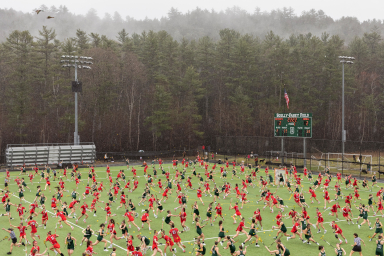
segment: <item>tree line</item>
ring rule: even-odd
[[[92,70],[79,69],[78,76],[83,85],[83,92],[79,94],[79,122],[81,141],[85,142],[94,141],[99,151],[119,151],[189,149],[203,144],[215,145],[215,136],[273,136],[273,115],[277,112],[313,112],[313,138],[337,140],[341,138],[341,94],[342,74],[338,55],[355,56],[355,64],[345,66],[346,126],[348,140],[379,141],[383,135],[383,100],[384,46],[380,33],[374,30],[354,39],[348,44],[339,36],[326,33],[317,36],[310,34],[293,34],[285,39],[270,31],[262,38],[230,29],[219,30],[219,40],[206,36],[192,40],[176,40],[166,31],[147,31],[130,34],[123,28],[113,38],[79,29],[72,37],[59,40],[55,29],[43,26],[35,37],[27,30],[16,30],[11,32],[0,46],[0,143],[2,150],[11,143],[73,142],[74,120],[74,96],[71,90],[71,83],[74,79],[74,68],[62,67],[60,60],[62,55],[92,56],[93,61]],[[289,111],[285,106],[284,89],[286,89],[290,99]]]
[[[361,37],[375,28],[381,35],[384,31],[384,20],[374,19],[361,21],[354,17],[343,17],[339,19],[334,19],[321,10],[311,9],[298,14],[290,7],[286,7],[269,11],[264,11],[259,8],[252,10],[245,10],[235,6],[222,11],[209,10],[199,8],[183,13],[172,7],[167,14],[160,18],[154,18],[136,19],[129,16],[124,17],[117,12],[111,13],[98,13],[93,7],[84,15],[72,13],[65,5],[51,6],[42,5],[36,9],[43,10],[37,15],[33,11],[26,13],[9,9],[0,9],[0,42],[4,41],[13,30],[28,30],[33,36],[37,36],[42,26],[54,27],[60,41],[73,36],[78,28],[84,31],[105,35],[109,38],[115,39],[118,32],[124,29],[130,34],[140,34],[144,31],[151,31],[158,32],[163,30],[170,34],[175,40],[180,41],[184,38],[188,40],[195,40],[207,36],[216,41],[220,39],[219,30],[227,28],[257,37],[262,38],[271,30],[286,40],[291,34],[305,34],[310,33],[320,37],[323,32],[338,36],[347,43],[351,43],[355,36]],[[55,18],[47,20],[47,15]]]

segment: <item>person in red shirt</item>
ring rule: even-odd
[[[113,184],[113,180],[110,174],[109,173],[108,177],[110,184],[110,188]]]
[[[19,229],[20,233],[20,238],[19,243],[23,242],[22,241],[22,239],[26,239],[25,240],[29,245],[30,243],[27,238],[26,236],[26,232],[25,232],[27,227],[23,225],[22,221],[19,225],[20,226],[15,226],[11,224],[9,225],[12,227]]]
[[[75,214],[76,207],[76,203],[77,204],[81,202],[79,200],[75,200],[75,199],[69,204],[69,208],[71,211],[68,216],[69,217],[73,214]]]
[[[300,220],[296,217],[294,221],[293,228],[292,226],[291,233],[293,233],[293,235],[289,237],[287,237],[287,242],[289,239],[293,239],[297,236],[295,235],[298,235],[302,241],[305,241],[302,238],[302,234],[298,232],[298,227],[300,226],[299,221]]]
[[[349,225],[352,223],[353,225],[354,223],[349,215],[351,212],[352,218],[353,216],[351,210],[347,204],[342,210],[343,216],[345,218]]]
[[[204,206],[204,203],[202,199],[202,191],[200,186],[197,190],[197,196]]]
[[[56,200],[55,195],[52,195],[51,204],[52,211],[53,209],[54,211],[57,210],[57,198]]]
[[[46,179],[45,177],[46,183],[44,191],[46,190],[47,186],[48,186],[50,193],[51,191],[51,185],[50,187],[51,184],[49,178],[49,176],[47,176]]]
[[[42,214],[42,224],[44,225],[44,229],[46,229],[46,225],[48,220],[48,212],[46,210],[44,205],[43,204],[43,208],[41,212],[39,213]]]
[[[59,218],[58,222],[60,225],[59,229],[60,228],[64,228],[63,227],[61,222],[63,222],[70,227],[71,227],[72,231],[74,229],[73,226],[72,226],[68,223],[65,215],[64,212],[60,212],[60,210],[57,210],[56,217],[56,218],[60,217],[60,220]]]
[[[183,231],[187,231],[190,229],[186,226],[185,222],[186,223],[187,214],[186,213],[185,208],[181,208],[181,212],[179,214],[181,225],[183,227]]]
[[[188,177],[187,182],[188,183],[186,187],[186,189],[189,188],[193,190],[195,188],[192,188],[191,177]]]
[[[104,209],[102,207],[98,206],[96,206],[104,210],[105,212],[106,210],[106,218],[105,222],[108,223],[108,219],[111,217],[117,216],[115,215],[117,214],[112,214],[111,211],[110,204],[108,203],[106,203],[106,205]]]
[[[312,204],[313,203],[313,199],[315,199],[318,203],[319,204],[321,203],[319,201],[316,197],[315,191],[311,188],[313,187],[309,187],[309,192],[307,193],[311,194],[310,198]]]
[[[21,204],[20,203],[17,208],[17,211],[19,215],[20,220],[23,221],[24,217],[25,207],[21,206],[23,205]],[[8,199],[8,204],[11,205],[16,206],[18,205],[13,204],[9,202],[10,200]],[[11,218],[10,211],[9,213],[9,218]],[[3,214],[3,216],[5,216],[8,214]]]
[[[3,197],[2,196],[2,200],[3,206],[5,204],[7,199],[9,196],[9,191],[6,191]]]
[[[224,218],[222,214],[222,208],[220,203],[217,203],[219,204],[215,207],[216,213],[214,220],[214,223],[216,219],[219,215],[224,221]]]
[[[241,223],[240,221],[239,225],[236,230],[236,234],[233,237],[233,239],[237,237],[237,235],[238,237],[241,231],[243,233],[247,235],[249,234],[243,229],[249,229],[249,227],[246,227],[245,224],[245,219],[244,216],[241,220]]]
[[[132,192],[136,190],[138,186],[139,182],[134,176],[134,181],[133,186],[134,186],[132,190],[130,191]]]
[[[26,219],[27,222],[27,218],[28,219],[30,218],[28,217],[35,216],[33,217],[38,216],[38,214],[35,210],[38,206],[37,202],[35,200],[29,207],[29,215]]]
[[[361,202],[361,200],[358,189],[359,188],[355,187],[354,194],[354,198],[355,198],[354,202],[356,203],[356,200],[360,200]]]
[[[345,199],[345,203],[349,205],[351,209],[351,205],[352,195],[350,194],[346,196]]]
[[[169,232],[170,235],[172,235],[174,241],[185,254],[185,250],[186,246],[181,243],[181,240],[179,236],[179,233],[181,233],[184,231],[179,232],[177,228],[176,229],[173,223],[171,226],[171,230]]]
[[[112,248],[113,243],[113,239],[118,240],[122,239],[121,237],[117,237],[117,234],[115,228],[115,223],[114,219],[110,219],[107,228],[108,229],[110,234],[111,234],[110,237],[110,246],[107,248]]]
[[[287,214],[291,217],[292,221],[292,224],[294,224],[294,220],[297,216],[298,214],[294,209],[290,209],[292,210]]]
[[[328,188],[324,188],[324,209],[328,208],[327,207],[326,205],[328,201],[329,204],[331,201],[333,201],[332,199],[330,202],[330,198],[329,193],[327,189]]]
[[[337,210],[341,208],[338,202],[337,202],[332,206],[331,210],[331,214],[330,212],[329,215],[334,216],[336,215],[336,219],[338,220],[338,211],[340,210]]]
[[[88,240],[87,243],[87,247],[85,251],[85,254],[88,255],[93,255],[94,253],[93,246],[97,244],[98,242],[93,243],[92,241]],[[104,247],[104,251],[109,251],[105,249],[107,248],[106,247]],[[104,238],[103,240],[105,240]]]
[[[338,235],[339,235],[344,239],[346,244],[347,244],[347,240],[343,234],[342,228],[341,230],[340,227],[334,222],[336,221],[332,221],[331,224],[333,231],[334,229],[335,236],[338,240],[339,239],[341,245],[343,241],[340,239]]]
[[[33,181],[34,175],[31,171],[31,174],[30,172],[28,176],[29,178],[31,183],[33,186]]]
[[[327,230],[326,231],[323,224],[324,220],[322,214],[319,209],[320,208],[316,208],[317,220],[316,227],[318,228],[318,232],[316,233],[320,233],[321,232],[319,226],[320,225],[323,229],[324,230],[324,234],[326,234]]]
[[[48,249],[47,247],[46,250],[42,253],[40,255],[40,247],[38,245],[37,241],[34,240],[33,242],[33,246],[30,252],[30,256],[41,256],[45,255],[45,254]]]
[[[176,249],[174,249],[171,247],[175,244],[174,243],[170,237],[166,235],[165,236],[165,232],[163,229],[161,232],[161,239],[164,239],[166,242],[164,250],[164,254],[166,253],[166,249],[169,247],[170,247],[170,251],[172,252],[176,252]]]
[[[136,170],[133,166],[131,172],[133,173],[133,177],[136,178]]]
[[[125,209],[127,209],[126,200],[126,194],[125,196],[124,191],[121,192],[120,201],[120,206],[117,207],[117,211],[120,207],[121,209],[124,204]]]
[[[85,192],[83,194],[83,199],[86,199],[86,195],[87,197],[90,193],[91,188],[88,183],[85,188]]]
[[[36,234],[37,232],[38,223],[34,220],[33,221],[33,217],[31,216],[26,229],[28,229],[28,226],[31,227],[31,232],[30,234],[32,239],[35,240],[35,236],[39,238],[40,240],[40,236]]]
[[[163,255],[163,251],[158,247],[159,244],[157,234],[158,236],[158,233],[155,229],[154,231],[154,235],[152,241],[153,241],[152,248],[153,253],[152,256],[154,256],[158,253],[156,252],[160,252],[161,255]]]
[[[230,205],[229,210],[234,209],[235,211],[235,213],[232,217],[234,221],[234,225],[236,222],[236,218],[237,216],[241,218],[242,220],[242,216],[239,210],[238,203],[237,201],[233,207],[232,206],[230,202]]]
[[[133,236],[131,235],[128,236],[127,245],[127,250],[128,250],[127,254],[128,256],[129,252],[133,252],[135,249],[133,245]]]
[[[162,195],[162,199],[161,197],[160,202],[162,201],[165,203],[168,198],[167,192],[168,194],[169,189],[170,188],[166,187]],[[164,201],[163,200],[164,198]]]
[[[140,229],[134,221],[134,217],[132,213],[133,212],[131,212],[127,209],[125,214],[123,215],[126,216],[128,218],[127,223],[129,224],[129,228],[131,228],[130,222],[131,223],[139,230],[140,230]]]
[[[155,203],[156,199],[153,193],[150,198],[148,200],[149,204],[148,211],[152,209],[152,210],[155,215],[154,205],[154,201]]]
[[[261,228],[261,230],[263,230],[262,221],[261,212],[259,208],[257,208],[256,211],[255,210],[252,218],[256,219],[255,220],[255,223],[257,226],[258,222]]]
[[[76,221],[77,224],[78,222],[79,221],[81,217],[85,216],[84,220],[82,221],[85,223],[86,223],[86,219],[89,217],[87,213],[86,213],[88,206],[85,202],[84,202],[82,206],[80,207],[81,211],[81,215],[79,217]]]
[[[163,185],[161,179],[159,179],[158,184],[159,189],[160,189],[159,193],[162,193],[160,192],[164,191]]]
[[[374,216],[378,214],[378,213],[380,210],[382,217],[383,215],[384,206],[383,208],[383,202],[382,198],[379,198],[378,200],[378,204],[376,213],[373,214]]]
[[[142,224],[142,229],[145,222],[146,223],[147,223],[149,227],[149,230],[151,230],[150,224],[151,220],[149,218],[148,209],[146,209],[144,214],[143,214],[141,218]]]
[[[206,182],[204,184],[205,190],[202,192],[206,195],[204,196],[207,196],[207,192],[210,196],[211,198],[212,196],[212,194],[210,192],[210,185],[206,179]]]
[[[140,247],[136,247],[136,249],[135,247],[136,251],[132,251],[131,255],[134,256],[142,256],[142,252],[140,252]]]
[[[301,208],[302,206],[300,202],[300,195],[296,190],[293,195],[293,196],[295,203],[297,203]]]

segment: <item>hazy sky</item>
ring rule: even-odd
[[[106,12],[113,14],[116,10],[124,19],[127,15],[137,19],[150,18],[159,18],[166,15],[170,8],[173,7],[184,13],[197,7],[204,9],[214,9],[218,11],[224,10],[229,7],[237,6],[251,13],[258,7],[263,11],[270,11],[274,9],[285,7],[292,7],[297,15],[305,10],[315,9],[317,10],[321,9],[328,15],[335,19],[338,19],[343,16],[352,16],[356,17],[361,21],[369,19],[384,19],[383,9],[384,5],[384,0],[366,0],[360,1],[352,0],[320,0],[316,1],[310,0],[293,0],[289,1],[285,0],[254,1],[250,0],[194,0],[190,1],[180,0],[164,0],[160,1],[152,0],[95,0],[91,1],[79,0],[68,0],[64,1],[54,0],[44,1],[46,2],[31,0],[17,0],[5,1],[0,2],[0,8],[11,8],[25,12],[29,12],[43,4],[49,7],[53,5],[57,7],[61,5],[67,6],[71,13],[84,14],[91,8],[96,9],[99,16],[103,17]]]

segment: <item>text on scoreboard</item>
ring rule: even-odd
[[[312,113],[276,113],[274,117],[274,137],[295,137],[312,138]]]

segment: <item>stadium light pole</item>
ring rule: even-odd
[[[73,84],[72,82],[72,91],[75,92],[75,124],[74,141],[74,145],[79,145],[80,143],[80,139],[78,133],[78,97],[77,93],[82,91],[81,84],[82,83],[78,81],[77,76],[77,69],[90,69],[92,68],[88,65],[94,64],[90,61],[94,59],[91,57],[80,56],[68,55],[62,55],[61,58],[61,63],[65,63],[61,66],[64,67],[69,67],[67,68],[74,67],[75,69],[75,80]]]
[[[339,56],[338,58],[340,59],[340,63],[342,63],[342,175],[343,173],[344,154],[345,150],[346,132],[344,126],[344,118],[345,114],[344,103],[344,64],[353,64],[355,59],[354,57],[344,56]]]

